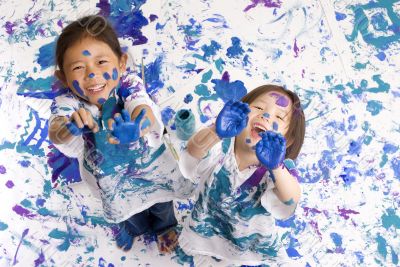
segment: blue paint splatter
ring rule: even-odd
[[[74,88],[79,95],[83,97],[85,97],[84,93],[80,86],[78,81],[77,80],[73,80],[72,84]]]
[[[339,12],[335,12],[335,16],[337,21],[339,21],[344,20],[347,16],[344,14]]]
[[[376,56],[380,61],[384,61],[386,58],[386,54],[383,52],[379,52]]]
[[[106,100],[105,98],[99,98],[97,102],[102,105],[103,104],[107,101]]]
[[[37,61],[40,65],[41,66],[41,70],[43,70],[49,67],[54,65],[55,60],[54,55],[55,55],[55,51],[56,41],[54,41],[50,43],[42,46],[42,47],[39,48],[39,52]]]
[[[273,123],[273,129],[274,131],[278,131],[278,123],[274,122]]]
[[[193,96],[191,94],[187,94],[184,99],[184,103],[188,104],[189,103],[193,100]]]
[[[162,122],[163,120],[164,125],[169,125],[169,121],[174,117],[175,113],[175,112],[172,108],[168,107],[164,108],[161,112],[162,118]]]
[[[117,80],[118,76],[118,72],[116,68],[113,68],[112,73],[112,78],[113,80]]]
[[[227,51],[226,55],[230,58],[237,58],[244,53],[244,51],[241,46],[240,43],[241,42],[239,38],[235,37],[233,37],[231,38],[232,46],[227,49]]]
[[[88,50],[84,50],[82,53],[82,55],[86,56],[90,56],[91,54]]]
[[[371,100],[367,102],[367,111],[370,112],[372,116],[378,115],[381,110],[382,110],[383,106],[381,101],[373,100]]]
[[[110,74],[108,72],[104,72],[106,73],[103,73],[103,76],[105,80],[110,80],[111,78]]]
[[[150,120],[147,118],[146,119],[142,124],[141,126],[141,130],[143,130],[150,126],[151,124]]]
[[[158,91],[159,89],[163,88],[164,84],[161,79],[160,77],[161,71],[162,57],[160,56],[153,62],[149,64],[144,67],[144,74],[146,82],[146,90],[148,94],[152,95]],[[142,76],[142,73],[140,71],[139,76]]]
[[[91,73],[87,76],[90,78],[94,78],[95,76],[95,74],[93,73]]]
[[[233,82],[229,82],[229,76],[228,72],[224,72],[224,73],[221,80],[217,79],[214,79],[210,81],[215,84],[214,85],[214,89],[218,96],[218,97],[222,99],[225,103],[229,101],[229,100],[238,101],[247,94],[247,90],[245,87],[243,82],[238,80]]]

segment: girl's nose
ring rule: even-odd
[[[261,114],[261,116],[264,120],[265,119],[269,120],[270,116],[269,113],[265,112],[266,113]]]

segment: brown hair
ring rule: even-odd
[[[56,64],[59,68],[62,73],[64,73],[63,68],[64,59],[64,55],[67,49],[73,45],[78,41],[86,37],[90,37],[103,42],[107,44],[112,50],[119,60],[123,54],[116,33],[108,21],[104,17],[97,15],[91,15],[79,19],[73,22],[64,28],[62,32],[57,41],[56,48]]]
[[[250,104],[257,98],[261,95],[271,91],[277,91],[282,93],[286,95],[290,98],[292,102],[291,115],[291,119],[289,123],[289,128],[287,132],[285,137],[290,143],[286,150],[285,158],[296,159],[300,151],[304,141],[305,133],[305,118],[304,113],[301,106],[299,97],[295,93],[280,86],[274,85],[263,85],[254,89],[243,97],[241,101]]]

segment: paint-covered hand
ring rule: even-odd
[[[93,118],[92,114],[87,110],[84,108],[80,108],[72,114],[69,121],[67,122],[66,127],[71,134],[77,136],[81,135],[82,133],[87,131],[91,131],[95,133],[99,131],[99,129],[98,125]]]
[[[239,102],[234,102],[230,100],[226,103],[224,107],[219,114],[216,121],[216,131],[217,135],[221,138],[230,138],[236,136],[241,133],[243,129],[247,126],[248,120],[248,116],[247,116],[250,111],[249,107],[247,103]]]
[[[140,133],[141,129],[140,130],[141,121],[146,113],[146,109],[142,109],[137,117],[133,120],[130,119],[130,115],[128,111],[124,109],[120,114],[118,113],[114,115],[114,119],[109,119],[108,124],[109,124],[109,128],[111,132],[111,136],[109,138],[109,143],[114,144],[126,144],[137,141],[140,137]]]
[[[256,145],[256,154],[259,161],[270,170],[277,168],[283,161],[285,156],[286,150],[286,139],[279,133],[274,132],[270,131],[265,131],[260,134],[261,139]]]

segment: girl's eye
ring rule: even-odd
[[[78,67],[74,67],[73,70],[73,71],[82,69],[84,67],[80,66],[76,66]]]
[[[99,64],[103,64],[108,62],[105,60],[101,60],[100,59]]]
[[[252,106],[255,108],[259,110],[263,110],[261,107],[257,106]]]
[[[277,116],[277,118],[283,121],[283,118],[279,116]]]

